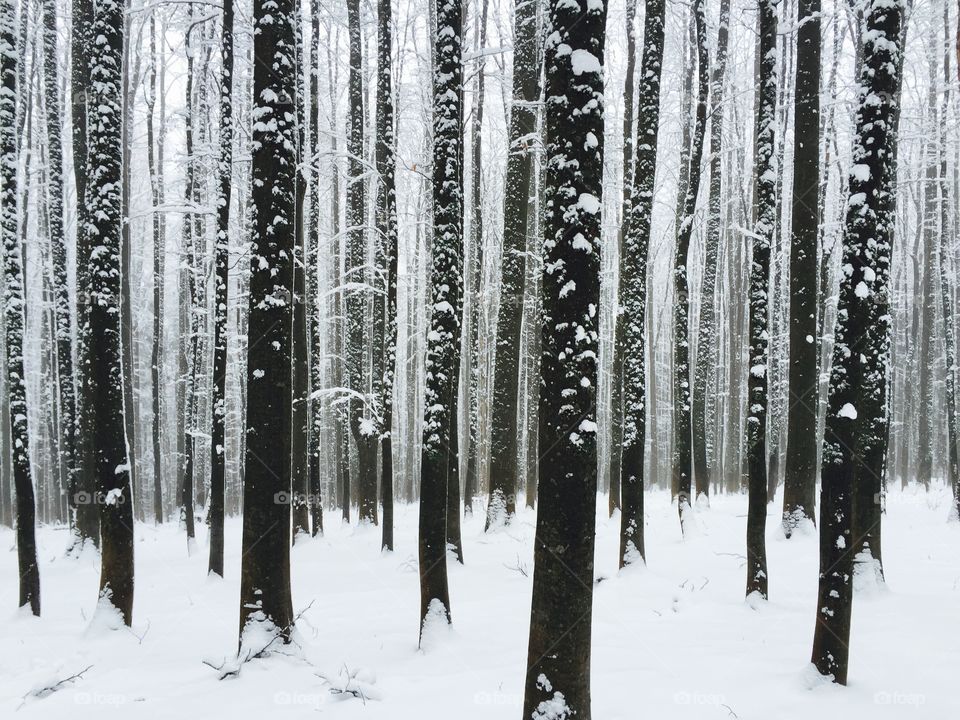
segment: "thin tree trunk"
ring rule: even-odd
[[[40,616],[40,584],[35,533],[35,502],[29,448],[28,415],[23,353],[25,304],[22,248],[18,231],[18,208],[17,189],[18,145],[16,100],[18,89],[18,57],[15,24],[15,3],[11,0],[5,0],[0,7],[0,155],[0,230],[2,237],[4,260],[4,320],[8,401],[11,434],[19,581],[19,608],[29,605],[33,615]]]
[[[623,363],[623,458],[619,469],[622,500],[619,557],[620,567],[645,559],[644,526],[644,452],[646,440],[646,417],[648,405],[646,391],[648,347],[651,363],[655,361],[651,334],[647,322],[648,260],[655,182],[660,112],[660,90],[664,44],[664,22],[666,3],[661,0],[647,1],[644,19],[643,54],[638,92],[636,162],[630,183],[631,197],[625,206],[621,267],[620,304],[623,311],[617,322],[619,350]]]
[[[486,523],[487,530],[510,522],[516,507],[519,426],[518,420],[520,341],[530,189],[532,185],[533,154],[529,146],[535,136],[537,111],[534,105],[540,97],[540,68],[537,59],[537,23],[536,2],[529,1],[516,3],[514,19],[514,51],[513,98],[509,129],[510,144],[505,185],[500,291],[494,369],[489,494]]]
[[[817,312],[819,208],[820,161],[819,142],[820,116],[821,0],[797,0],[797,46],[794,103],[794,149],[790,250],[789,351],[789,401],[787,405],[787,449],[784,469],[783,532],[788,538],[804,520],[813,519],[817,455],[817,416],[819,384],[817,342]]]
[[[766,435],[769,398],[770,357],[769,344],[770,251],[776,224],[776,197],[777,171],[775,149],[775,135],[777,116],[777,84],[776,67],[777,9],[773,0],[758,0],[759,26],[757,56],[758,84],[755,135],[755,214],[750,277],[750,302],[748,398],[748,412],[746,424],[748,467],[747,564],[746,595],[757,594],[765,600],[768,596],[768,581],[765,536],[768,495]]]
[[[700,166],[704,142],[709,84],[708,53],[706,39],[704,0],[696,0],[692,10],[694,19],[698,74],[698,93],[695,122],[688,168],[688,181],[684,197],[682,215],[677,227],[674,273],[674,364],[674,448],[673,471],[678,494],[678,509],[682,529],[689,521],[692,469],[691,444],[691,398],[689,358],[690,345],[688,255],[700,182]]]

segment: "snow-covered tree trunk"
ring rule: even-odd
[[[674,445],[673,462],[674,484],[677,488],[678,510],[682,527],[686,526],[689,520],[692,472],[691,434],[692,430],[691,376],[689,364],[690,342],[688,255],[700,182],[700,167],[704,143],[709,85],[709,69],[704,0],[696,0],[692,9],[696,40],[698,91],[693,132],[687,172],[688,179],[683,197],[682,210],[677,226],[674,271]]]
[[[840,684],[846,684],[848,660],[855,546],[852,519],[854,498],[863,498],[858,489],[874,475],[880,477],[886,445],[887,423],[886,389],[890,331],[889,296],[890,262],[896,204],[893,147],[899,98],[902,0],[863,0],[857,9],[862,50],[857,99],[837,317],[834,333],[834,351],[821,479],[819,591],[812,660],[818,671]]]
[[[715,372],[719,359],[719,343],[715,305],[721,225],[721,158],[724,117],[724,89],[729,29],[730,0],[721,0],[719,11],[719,29],[710,92],[710,175],[708,216],[699,304],[698,342],[694,376],[693,401],[693,459],[695,471],[695,502],[709,503],[709,487],[712,481],[710,460],[708,454],[710,416],[708,408],[717,404],[708,400],[710,376]]]
[[[618,285],[617,309],[614,318],[615,322],[612,367],[612,378],[610,390],[610,454],[608,472],[609,491],[608,496],[608,512],[610,516],[621,506],[621,473],[623,450],[624,343],[625,321],[621,315],[624,295],[623,268],[625,262],[624,237],[629,225],[628,220],[633,184],[634,142],[634,112],[636,48],[634,26],[636,6],[634,0],[627,0],[625,16],[627,40],[627,54],[623,101],[624,107],[622,173],[623,192],[622,213],[618,230],[618,255],[621,274]]]
[[[153,299],[152,304],[153,314],[151,356],[152,412],[153,416],[152,427],[153,470],[154,476],[153,503],[155,523],[159,525],[164,520],[162,454],[162,402],[163,332],[164,262],[166,234],[164,216],[156,210],[152,216],[153,249]],[[155,128],[154,116],[157,96],[157,71],[158,67],[156,13],[151,13],[149,30],[150,36],[150,55],[148,69],[146,102],[147,106],[146,125],[148,149],[147,160],[151,186],[151,199],[155,207],[162,206],[164,195],[162,165],[163,155],[161,147],[163,140],[162,127],[158,137]]]
[[[214,257],[215,268],[213,396],[211,466],[209,521],[209,572],[223,577],[224,527],[224,503],[226,464],[225,446],[227,351],[227,320],[229,265],[229,227],[232,186],[233,111],[232,94],[234,58],[234,13],[233,0],[223,0],[221,40],[220,44],[221,62],[220,89],[220,131],[217,173],[217,224]]]
[[[11,440],[19,579],[19,608],[29,605],[33,615],[40,616],[40,582],[35,534],[35,501],[30,459],[26,383],[23,354],[25,297],[24,293],[23,252],[18,231],[17,179],[19,138],[17,133],[18,54],[15,28],[16,0],[4,0],[0,6],[0,230],[3,245],[5,358]]]
[[[535,0],[518,0],[515,5],[513,87],[509,134],[510,142],[504,193],[504,223],[501,260],[501,278],[494,364],[491,447],[490,452],[489,493],[486,524],[487,529],[508,523],[515,512],[517,486],[520,337],[525,271],[525,256],[528,227],[528,211],[532,174],[537,112],[536,107],[540,94],[540,67],[537,61],[537,14]]]
[[[783,532],[789,538],[800,523],[813,518],[818,438],[817,434],[818,380],[817,308],[820,159],[819,144],[820,120],[821,0],[797,0],[797,35],[796,80],[794,96],[793,177],[789,267],[789,401],[787,405],[787,449],[784,467]]]
[[[537,521],[534,556],[533,591],[523,714],[527,718],[590,718],[590,670],[597,465],[596,401],[598,374],[603,137],[603,67],[607,5],[601,0],[554,0],[550,3],[545,52],[547,161],[544,218],[542,352],[539,423],[542,454],[539,465]]]
[[[125,432],[121,356],[121,276],[123,116],[121,103],[123,94],[124,5],[120,0],[100,0],[94,7],[92,32],[93,46],[90,54],[89,121],[86,201],[89,213],[85,233],[92,246],[89,261],[90,298],[89,311],[90,351],[84,359],[87,364],[85,371],[91,385],[93,420],[92,450],[96,465],[97,491],[96,501],[100,511],[101,563],[100,594],[102,603],[109,603],[120,612],[127,626],[132,622],[134,571],[133,503]]]
[[[71,314],[67,268],[67,243],[64,227],[64,192],[62,146],[62,109],[58,69],[59,55],[58,50],[55,0],[44,0],[44,80],[46,111],[46,132],[48,163],[48,203],[47,222],[50,238],[53,278],[56,352],[59,404],[57,409],[61,430],[60,463],[66,468],[68,488],[73,487],[75,480],[74,449],[76,436],[74,379],[73,374]]]
[[[295,200],[297,164],[294,100],[296,92],[296,3],[292,0],[256,0],[254,7],[254,76],[254,114],[251,200],[254,217],[249,298],[249,344],[247,368],[247,436],[244,483],[240,610],[241,644],[246,625],[259,624],[267,631],[288,639],[293,621],[290,581],[291,485],[292,385],[291,353],[294,249],[296,238]]]
[[[758,72],[755,135],[755,213],[750,274],[748,408],[746,424],[748,491],[746,595],[757,593],[763,598],[768,597],[768,581],[765,542],[766,513],[768,500],[766,435],[770,355],[769,350],[769,334],[770,256],[772,240],[776,225],[776,186],[778,169],[776,165],[775,140],[777,109],[776,45],[777,37],[777,10],[774,0],[758,0],[759,26],[756,67]]]
[[[89,151],[88,128],[90,84],[90,56],[94,16],[92,0],[73,0],[71,89],[73,126],[72,131],[74,171],[77,203],[76,212],[76,232],[77,340],[76,350],[78,383],[76,445],[78,476],[73,495],[76,510],[75,543],[91,542],[99,547],[100,537],[98,508],[92,500],[97,491],[96,469],[93,451],[94,414],[92,388],[92,381],[89,375],[89,355],[91,351],[89,317],[89,307],[91,295],[89,265],[88,261],[91,250],[91,241],[87,233],[89,222],[90,205],[87,200],[88,170],[87,164]]]
[[[489,5],[489,0],[478,0],[474,11],[475,31],[475,51],[480,55],[477,59],[473,117],[471,125],[472,151],[471,168],[472,172],[471,233],[472,272],[469,279],[470,313],[468,400],[469,445],[464,486],[464,512],[472,515],[474,498],[481,486],[479,474],[482,435],[480,431],[481,397],[480,385],[481,367],[485,359],[481,352],[486,346],[486,342],[481,342],[480,327],[488,315],[482,297],[484,258],[484,220],[482,187],[483,175],[482,137],[485,100],[485,57],[482,53],[486,43]]]
[[[438,6],[433,85],[433,191],[434,221],[432,245],[432,271],[430,279],[430,320],[427,347],[425,405],[421,467],[421,496],[419,514],[419,548],[421,603],[421,643],[429,624],[450,622],[450,610],[446,563],[449,474],[459,461],[456,449],[456,399],[460,361],[463,246],[462,139],[462,3],[458,0],[441,0]]]
[[[646,311],[648,283],[647,268],[654,195],[660,111],[660,91],[664,45],[664,22],[666,3],[662,0],[651,0],[646,3],[644,19],[643,52],[638,90],[636,160],[631,181],[631,198],[625,206],[619,301],[621,313],[618,319],[618,341],[623,344],[619,349],[623,362],[623,454],[620,466],[621,520],[619,562],[621,567],[644,557],[644,450],[646,439],[646,357],[648,346]]]
[[[372,274],[367,269],[367,236],[364,230],[365,181],[364,154],[364,128],[365,124],[360,7],[359,0],[347,0],[350,58],[347,123],[348,131],[347,229],[346,299],[348,335],[346,356],[349,396],[350,427],[357,453],[359,475],[356,484],[359,521],[377,523],[377,496],[376,457],[378,441],[372,416],[379,412],[368,389],[369,367],[365,361],[371,330],[367,324],[365,310],[368,298],[368,283],[372,282]]]
[[[309,401],[309,460],[308,481],[310,493],[311,533],[315,536],[323,533],[323,507],[321,497],[321,440],[324,430],[324,402],[315,395],[324,385],[322,328],[324,306],[319,296],[320,234],[320,183],[319,158],[310,156],[309,168],[308,209],[309,217],[303,219],[307,230],[307,239],[304,251],[307,259],[306,277],[307,287],[309,362],[309,381],[311,393]],[[320,13],[319,0],[311,2],[311,41],[309,90],[310,94],[309,140],[307,148],[314,156],[319,155]]]
[[[380,490],[382,505],[382,548],[393,551],[393,465],[392,438],[394,382],[396,369],[398,266],[398,233],[395,190],[394,118],[392,79],[392,8],[390,0],[379,0],[377,34],[377,123],[376,162],[378,175],[377,194],[377,243],[378,271],[384,273],[385,289],[386,293],[380,307],[383,326],[383,363],[380,405],[382,415],[379,430],[381,449],[381,467]]]
[[[303,60],[305,48],[302,37],[302,16],[299,6],[294,15],[296,39],[295,63],[291,71],[295,74],[294,112],[296,119],[297,172],[295,176],[295,219],[296,237],[294,251],[293,277],[294,287],[293,320],[291,340],[293,396],[293,429],[290,458],[292,483],[293,541],[299,536],[309,536],[309,473],[308,469],[309,423],[308,403],[309,387],[309,359],[305,246],[307,171],[308,154],[306,150],[306,110],[305,85],[308,81]]]

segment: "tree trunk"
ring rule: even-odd
[[[692,10],[695,28],[698,75],[698,95],[695,121],[687,174],[688,180],[683,202],[683,209],[677,228],[674,273],[674,445],[673,473],[678,495],[678,509],[682,529],[689,522],[692,468],[691,445],[691,399],[689,357],[690,346],[688,253],[700,183],[700,166],[704,142],[709,84],[709,66],[703,0],[696,0]]]
[[[481,54],[477,59],[476,73],[477,77],[471,133],[472,139],[472,201],[471,246],[473,263],[470,281],[470,323],[468,399],[469,405],[469,442],[466,473],[464,481],[464,513],[472,515],[474,499],[481,486],[479,475],[481,442],[480,421],[480,378],[482,361],[481,348],[487,345],[481,342],[480,330],[481,322],[488,317],[482,299],[484,256],[484,220],[482,186],[483,179],[482,156],[482,137],[485,91],[485,56]],[[482,0],[482,10],[475,12],[475,29],[476,53],[482,53],[486,44],[489,1]]]
[[[790,244],[789,354],[789,401],[787,405],[787,448],[784,468],[783,531],[788,538],[803,521],[813,518],[817,455],[817,416],[819,384],[817,342],[817,312],[819,207],[820,159],[819,144],[820,114],[821,0],[797,0],[797,46],[794,103],[794,168]]]
[[[100,590],[101,603],[110,604],[121,614],[126,625],[131,625],[134,585],[134,547],[132,501],[128,452],[125,435],[121,346],[121,253],[123,141],[121,100],[123,92],[124,7],[118,2],[98,4],[95,8],[92,35],[95,39],[90,58],[91,81],[89,87],[91,116],[87,162],[88,191],[86,198],[89,214],[86,236],[96,239],[97,249],[89,256],[90,303],[89,314],[90,354],[85,358],[93,403],[92,451],[95,458],[101,535],[101,567]]]
[[[769,346],[770,251],[776,224],[776,197],[777,171],[775,149],[775,135],[777,116],[777,85],[776,68],[777,8],[772,0],[758,0],[759,30],[756,65],[758,72],[755,137],[755,214],[750,277],[750,303],[748,397],[748,411],[746,425],[748,465],[747,565],[746,596],[756,593],[765,600],[768,596],[768,581],[765,536],[768,495],[766,437],[770,357]]]
[[[19,608],[29,605],[33,615],[40,616],[40,582],[35,534],[35,503],[29,451],[28,416],[23,354],[25,298],[24,293],[23,252],[18,231],[17,171],[19,140],[17,130],[18,57],[15,27],[15,3],[11,0],[4,0],[0,8],[0,118],[0,215],[4,260],[4,309],[7,386],[11,437],[19,579]]]
[[[319,295],[320,231],[320,217],[319,160],[313,159],[309,164],[309,220],[303,220],[308,229],[307,242],[304,251],[308,260],[306,269],[308,318],[309,372],[310,397],[308,411],[309,415],[308,482],[310,496],[309,507],[312,524],[311,533],[315,536],[323,533],[323,511],[320,474],[321,442],[324,403],[313,394],[322,389],[324,381],[321,334],[322,306]],[[319,60],[320,12],[319,1],[311,4],[310,108],[308,151],[314,154],[319,154]]]
[[[458,387],[461,335],[463,208],[462,181],[462,2],[450,0],[438,6],[433,85],[433,197],[434,213],[430,291],[430,330],[427,342],[425,410],[421,464],[421,496],[419,514],[419,549],[421,604],[420,645],[430,626],[451,622],[446,563],[447,525],[452,516],[448,513],[449,477],[460,461],[457,449],[456,396]]]
[[[695,502],[708,505],[711,474],[708,457],[708,382],[719,361],[719,346],[715,305],[717,273],[721,226],[721,157],[724,115],[724,87],[727,53],[730,0],[721,0],[717,45],[711,85],[710,177],[708,219],[703,273],[700,288],[698,340],[694,379],[693,408],[693,444],[695,488]],[[711,402],[714,407],[716,413],[716,402]]]
[[[622,311],[617,324],[618,351],[622,358],[623,396],[623,455],[619,477],[622,502],[619,557],[620,568],[645,558],[644,529],[644,451],[646,439],[646,357],[649,347],[651,362],[654,358],[646,317],[648,275],[647,268],[654,195],[660,111],[660,91],[664,45],[664,22],[666,3],[660,0],[646,2],[644,21],[644,44],[638,92],[636,162],[630,183],[631,198],[625,203],[619,303]]]
[[[383,364],[381,394],[382,421],[379,430],[382,457],[381,466],[380,489],[382,505],[382,548],[393,551],[393,472],[392,439],[394,382],[396,369],[398,266],[398,235],[395,190],[394,122],[392,80],[392,6],[390,0],[378,0],[377,46],[378,50],[377,85],[377,129],[376,162],[379,179],[377,201],[377,254],[382,264],[377,266],[385,272],[386,289],[385,301],[380,304],[383,329]]]
[[[234,15],[233,0],[224,0],[222,13],[220,99],[220,142],[218,163],[217,230],[215,249],[215,296],[214,307],[215,317],[214,340],[212,439],[209,522],[210,533],[209,548],[209,572],[223,577],[224,531],[224,503],[226,462],[225,445],[227,352],[227,320],[229,265],[229,226],[232,186],[233,115],[232,92],[234,57]]]
[[[864,483],[873,484],[872,476],[881,476],[887,431],[886,387],[889,346],[889,273],[896,204],[894,161],[891,143],[897,132],[895,122],[899,101],[902,1],[864,0],[859,18],[863,57],[860,69],[847,208],[840,289],[821,480],[819,588],[812,660],[818,671],[845,686],[847,678],[856,528],[851,526],[854,504],[862,500]]]
[[[550,449],[540,459],[531,617],[523,713],[526,718],[539,716],[591,718],[590,671],[597,476],[596,394],[598,374],[601,226],[603,147],[603,69],[606,3],[556,0],[550,4],[546,48],[546,179],[544,227],[542,349],[539,422],[541,447]]]
[[[73,495],[76,511],[76,519],[74,543],[81,545],[90,540],[97,547],[100,543],[100,516],[96,504],[92,501],[97,491],[96,469],[92,443],[94,411],[91,380],[88,376],[90,346],[89,308],[91,288],[88,262],[91,246],[87,231],[90,218],[86,194],[88,150],[88,116],[90,76],[90,48],[94,15],[92,0],[72,0],[72,42],[73,56],[71,80],[73,157],[77,203],[76,212],[76,274],[78,313],[77,324],[77,368],[79,377],[76,427],[78,479]]]
[[[634,140],[633,135],[636,43],[634,34],[635,6],[633,0],[628,0],[626,8],[627,58],[624,92],[623,153],[622,166],[623,190],[622,213],[618,234],[618,254],[620,269],[618,286],[617,307],[614,314],[614,335],[610,400],[610,454],[608,472],[609,491],[608,496],[608,511],[610,518],[621,506],[621,473],[623,453],[623,440],[624,410],[623,406],[624,384],[624,347],[625,319],[623,315],[625,284],[623,269],[626,264],[624,238],[628,228],[628,221],[633,183]]]
[[[540,95],[540,68],[537,59],[537,21],[536,2],[516,2],[514,20],[514,50],[513,95],[509,132],[510,142],[505,185],[500,295],[495,350],[488,506],[485,526],[487,530],[510,522],[516,507],[519,426],[518,421],[520,339],[522,313],[529,198],[532,181],[533,155],[529,147],[536,129],[536,104]]]
[[[244,482],[240,609],[240,634],[241,648],[246,628],[259,623],[267,631],[288,641],[293,621],[290,576],[291,491],[292,383],[291,357],[294,247],[296,240],[296,122],[291,110],[296,91],[297,76],[294,72],[274,73],[272,66],[295,68],[296,19],[297,5],[291,0],[258,0],[254,4],[254,55],[262,60],[254,64],[253,91],[258,122],[254,125],[251,198],[254,214],[249,301],[249,337],[259,339],[249,344],[247,379],[247,439]]]

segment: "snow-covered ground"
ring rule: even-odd
[[[207,579],[205,541],[191,558],[176,524],[136,526],[136,594],[133,631],[91,625],[99,573],[98,558],[65,559],[66,530],[45,528],[39,532],[43,611],[41,620],[15,611],[17,566],[13,532],[0,531],[0,714],[1,718],[269,718],[300,717],[421,719],[520,718],[530,604],[534,514],[523,511],[513,526],[485,536],[480,515],[464,523],[465,567],[449,564],[453,627],[423,652],[417,649],[419,599],[416,554],[416,507],[397,508],[396,553],[379,553],[379,529],[341,525],[337,514],[328,514],[326,536],[297,545],[292,552],[293,595],[300,646],[292,655],[245,663],[238,677],[219,680],[215,667],[236,652],[239,590],[240,522],[228,521],[226,581]],[[593,635],[593,716],[603,720],[650,718],[786,719],[927,718],[936,720],[960,717],[960,526],[947,523],[949,492],[943,488],[930,492],[892,492],[883,531],[887,586],[860,589],[854,600],[849,687],[842,688],[817,681],[809,666],[816,594],[817,536],[783,540],[772,504],[767,535],[771,600],[758,608],[743,602],[745,496],[716,496],[710,510],[697,512],[697,536],[681,541],[676,513],[665,492],[648,493],[646,539],[649,566],[617,574],[617,521],[599,512]],[[82,673],[41,698],[31,693]]]

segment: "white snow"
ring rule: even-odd
[[[571,54],[571,65],[573,73],[578,76],[587,73],[598,73],[602,71],[602,63],[593,53],[588,50],[579,48],[573,50]]]
[[[845,403],[837,414],[841,417],[851,419],[856,419],[858,415],[856,408],[850,403]]]
[[[590,214],[595,214],[599,212],[601,207],[600,200],[594,195],[590,193],[580,193],[578,200],[578,204],[581,209]]]
[[[97,609],[99,558],[88,549],[77,558],[64,558],[67,530],[43,526],[38,535],[44,613],[40,620],[15,610],[17,562],[12,530],[0,531],[0,717],[45,720],[52,718],[149,720],[193,716],[211,719],[281,718],[475,720],[521,717],[528,637],[535,514],[522,508],[506,532],[483,534],[483,511],[463,521],[465,566],[448,562],[453,626],[432,625],[427,649],[418,651],[417,506],[398,505],[395,553],[380,553],[380,528],[342,525],[336,512],[325,513],[326,535],[297,542],[291,553],[294,610],[301,612],[295,647],[243,665],[237,678],[223,680],[205,661],[228,670],[236,659],[241,522],[227,519],[225,580],[207,578],[206,524],[197,522],[199,551],[189,557],[178,524],[136,524],[136,592],[133,629],[127,630],[108,607]],[[890,484],[883,530],[886,590],[854,594],[849,687],[839,688],[810,675],[809,660],[817,603],[818,540],[815,532],[784,540],[779,528],[780,497],[768,507],[767,541],[770,600],[743,600],[746,496],[712,494],[710,510],[691,509],[699,529],[695,538],[682,540],[669,492],[648,490],[645,503],[647,563],[617,573],[620,516],[607,518],[607,497],[598,497],[596,573],[592,655],[593,717],[613,720],[646,717],[676,720],[745,719],[891,720],[952,718],[957,710],[956,669],[960,663],[958,597],[960,523],[948,523],[950,489],[936,482],[931,492]],[[81,677],[40,698],[28,694],[91,666]]]

